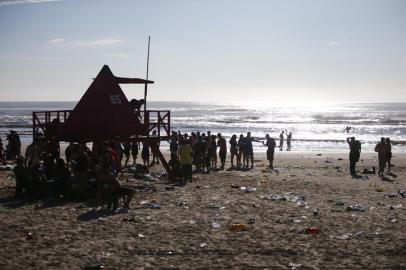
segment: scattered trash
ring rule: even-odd
[[[313,216],[318,216],[319,214],[318,209],[314,209],[313,212]]]
[[[145,236],[144,235],[139,233],[138,236],[140,238],[145,238]]]
[[[354,205],[351,205],[347,206],[346,210],[349,211],[365,212],[366,210],[362,205],[358,204]]]
[[[13,166],[9,165],[0,165],[0,171],[12,171],[13,170]]]
[[[154,209],[161,209],[161,205],[158,203],[153,203],[149,205],[149,208]]]
[[[257,188],[247,187],[240,187],[240,190],[245,193],[249,193],[257,191]]]
[[[314,235],[320,233],[320,229],[315,227],[309,227],[305,229],[305,233],[307,234],[311,234]]]
[[[122,217],[122,222],[136,222],[136,219],[132,217],[124,217],[123,219]]]
[[[291,267],[292,270],[295,270],[301,267],[303,265],[301,264],[289,263],[289,265],[287,266]]]
[[[393,210],[402,208],[402,204],[400,204],[393,206],[393,205],[388,208],[391,210]]]
[[[219,209],[219,205],[218,207],[214,202],[210,202],[207,204],[207,208],[212,209]]]
[[[235,231],[246,231],[247,229],[247,225],[243,223],[236,223],[229,226],[229,228],[230,230]]]
[[[188,209],[189,208],[188,205],[187,201],[183,200],[181,200],[177,202],[177,205],[180,207],[184,207],[182,208]]]
[[[349,237],[353,234],[347,233],[344,234],[340,236],[334,237],[337,239],[345,240],[349,239]]]
[[[107,270],[107,269],[104,265],[100,265],[96,264],[94,265],[89,265],[84,267],[83,269],[86,270]]]
[[[195,225],[196,223],[196,221],[192,220],[190,220],[189,223],[191,225]]]
[[[207,244],[205,243],[200,243],[200,247],[203,248],[207,246]]]
[[[406,190],[404,191],[402,191],[398,190],[398,194],[403,198],[406,198]]]
[[[26,236],[26,240],[32,240],[33,238],[33,233],[29,232],[28,232]]]
[[[255,223],[255,219],[254,218],[251,218],[248,220],[248,224],[254,224]]]
[[[231,188],[240,188],[240,186],[236,184],[231,184]]]
[[[217,228],[221,228],[221,224],[217,222],[212,222],[212,228],[219,229]]]

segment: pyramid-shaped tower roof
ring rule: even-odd
[[[118,83],[153,83],[153,82],[140,79],[123,78],[115,77],[108,66],[105,64],[99,73],[73,110],[66,121],[63,125],[60,132],[60,140],[69,141],[85,142],[94,141],[100,139],[110,139],[118,137],[126,138],[135,135],[143,135],[145,129],[134,111],[130,110],[129,102]]]

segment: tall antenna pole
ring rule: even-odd
[[[148,46],[147,61],[146,78],[146,80],[148,80],[149,70],[149,63],[150,47],[150,35],[148,38]],[[147,91],[147,87],[148,83],[146,81],[145,85],[144,94],[144,113],[146,110],[146,105]],[[144,114],[145,116],[145,113]]]

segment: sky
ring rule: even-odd
[[[149,87],[149,100],[160,101],[195,101],[228,102],[236,101],[267,102],[406,102],[406,1],[400,0],[247,0],[243,1],[235,0],[160,0],[0,0],[0,101],[78,101],[103,65],[107,64],[116,76],[146,78],[147,39],[151,36],[149,79],[154,80],[155,84]],[[140,98],[144,95],[142,86],[127,86],[123,89],[129,98]]]

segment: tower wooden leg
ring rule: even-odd
[[[174,173],[170,168],[169,165],[165,159],[159,148],[158,143],[155,141],[151,142],[150,143],[150,147],[154,155],[158,157],[165,169],[168,175],[168,178],[171,180],[175,180],[176,178],[175,174]]]

